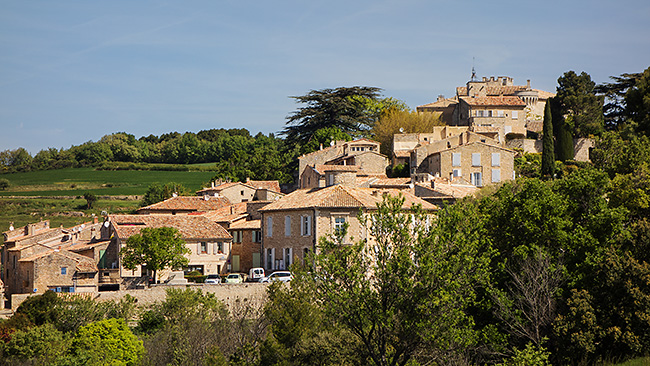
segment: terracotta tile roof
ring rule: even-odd
[[[108,244],[110,243],[110,240],[104,240],[100,241],[85,241],[77,242],[63,248],[66,250],[74,252],[82,251],[86,250],[91,249],[97,246]]]
[[[227,198],[223,197],[199,196],[178,196],[138,209],[137,213],[157,210],[174,211],[204,211],[215,210],[227,206],[231,204]]]
[[[379,179],[373,182],[371,182],[370,186],[371,188],[392,187],[397,187],[408,188],[411,182],[411,178],[401,177],[403,178],[389,178]]]
[[[210,239],[232,239],[231,235],[220,225],[201,215],[111,215],[109,218],[119,237],[125,239],[131,236],[139,233],[141,229],[146,227],[153,228],[170,227],[178,229],[184,239],[197,239],[201,238]]]
[[[50,250],[25,258],[21,258],[18,262],[32,262],[38,259],[43,258],[49,256],[64,256],[73,260],[76,262],[75,269],[77,272],[84,273],[88,273],[97,272],[98,269],[93,259],[82,255],[65,250]]]
[[[231,230],[237,230],[242,229],[240,230],[253,229],[260,229],[261,227],[261,220],[239,220],[241,221],[234,222],[230,227]]]
[[[455,104],[454,105],[458,103],[458,98],[459,97],[455,96],[451,98],[447,98],[423,105],[418,106],[415,108],[445,108],[453,104]]]
[[[281,193],[280,184],[279,186],[279,181],[275,180],[271,181],[265,181],[247,180],[246,184],[250,185],[256,189],[267,189],[267,190],[276,192]]]
[[[398,158],[406,158],[410,157],[412,150],[398,150],[393,152],[394,156]]]
[[[525,107],[527,104],[518,97],[514,96],[489,96],[487,97],[477,97],[473,98],[469,97],[461,97],[461,100],[465,102],[471,106],[518,106]]]
[[[355,165],[328,165],[320,164],[314,166],[314,169],[321,174],[328,171],[333,171],[354,172],[360,170],[360,167]]]
[[[383,193],[397,196],[401,193],[405,198],[404,209],[408,209],[414,204],[421,204],[424,209],[433,210],[437,209],[437,207],[407,192],[391,189],[388,190],[353,187],[341,185],[336,185],[320,189],[308,189],[298,190],[269,205],[259,210],[262,211],[273,211],[312,208],[358,208],[375,209],[379,203],[383,201]]]
[[[515,93],[519,91],[523,91],[527,90],[527,86],[518,86],[513,85],[509,86],[488,86],[486,92],[487,96],[511,96],[515,95]],[[467,86],[456,87],[457,95],[462,97],[467,95]]]
[[[555,96],[556,94],[554,93],[536,89],[532,89],[538,92],[538,98],[541,99],[548,99]]]
[[[420,183],[416,183],[419,187],[425,189],[430,192],[430,195],[425,195],[427,197],[453,198],[457,199],[473,195],[478,192],[479,188],[474,186],[470,185],[448,183],[435,182],[433,187],[429,184]]]

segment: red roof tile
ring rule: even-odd
[[[160,210],[169,211],[203,211],[216,210],[222,207],[229,206],[231,203],[226,197],[201,196],[178,196],[138,209],[137,213],[143,212]]]
[[[461,97],[461,100],[465,102],[471,106],[518,106],[525,107],[527,104],[518,97],[512,96],[490,96],[486,97]]]
[[[378,204],[382,202],[384,193],[396,196],[401,193],[405,197],[404,209],[408,209],[414,204],[421,204],[424,209],[431,210],[437,209],[437,207],[415,196],[408,192],[402,192],[398,190],[391,190],[362,188],[339,185],[335,185],[326,188],[318,189],[308,189],[298,190],[264,207],[259,211],[273,211],[312,208],[358,208],[375,209]]]
[[[197,215],[111,215],[109,218],[119,237],[125,239],[131,236],[139,233],[142,228],[153,228],[170,227],[178,229],[184,239],[197,239],[201,238],[208,239],[231,239],[232,237],[223,227],[203,216]]]

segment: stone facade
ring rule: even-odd
[[[426,169],[432,175],[450,179],[452,181],[461,179],[475,186],[479,187],[508,180],[514,179],[514,158],[515,152],[512,150],[479,142],[474,142],[468,144],[462,145],[438,152],[431,155],[421,165],[421,169]]]
[[[303,261],[307,254],[315,250],[317,242],[321,237],[333,234],[345,224],[349,225],[347,233],[343,240],[344,244],[351,243],[365,239],[372,241],[358,219],[359,212],[376,210],[377,206],[383,199],[383,193],[395,195],[402,194],[405,198],[404,208],[410,208],[413,203],[421,204],[425,210],[434,211],[436,207],[416,197],[408,192],[396,190],[385,190],[353,187],[339,184],[324,188],[306,189],[296,191],[260,210],[262,214],[262,223],[263,265],[266,270],[270,271],[288,268],[297,261]]]
[[[342,141],[337,141],[331,146],[303,155],[299,157],[299,165],[298,176],[300,177],[307,166],[323,165],[327,164],[332,165],[334,160],[348,159],[355,155],[357,155],[368,152],[374,152],[378,154],[380,150],[380,143],[369,139],[360,139],[348,142]],[[385,168],[388,164],[385,156],[386,164],[382,173],[385,172]],[[349,165],[358,165],[359,163],[346,164]]]
[[[241,220],[231,224],[229,230],[233,238],[231,257],[231,272],[237,272],[247,273],[252,268],[261,267],[262,263],[262,246],[260,220]]]

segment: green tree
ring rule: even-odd
[[[87,209],[91,209],[96,201],[97,201],[97,197],[94,193],[90,192],[85,192],[83,196],[87,203]]]
[[[12,334],[11,339],[4,344],[0,344],[1,355],[0,360],[0,364],[7,365],[20,364],[24,361],[24,364],[41,365],[55,364],[57,359],[61,357],[66,353],[69,343],[62,333],[52,324],[47,323],[40,326],[31,327],[24,330],[19,330]]]
[[[120,365],[133,366],[138,365],[144,353],[143,343],[131,332],[124,319],[113,319],[115,318],[98,321],[87,325],[80,328],[73,338],[71,343],[70,352],[73,358],[87,365]]]
[[[0,190],[6,190],[10,185],[10,184],[9,180],[4,178],[0,178]]]
[[[477,340],[472,326],[473,322],[466,309],[476,300],[476,289],[488,279],[487,265],[492,252],[483,240],[481,221],[470,212],[471,206],[452,206],[441,212],[433,226],[426,225],[431,218],[416,209],[412,212],[402,210],[403,198],[386,197],[376,212],[360,218],[377,243],[362,241],[352,245],[340,245],[342,236],[321,239],[312,276],[305,277],[313,282],[316,300],[321,304],[324,314],[350,332],[361,345],[358,351],[364,363],[376,365],[404,365],[411,361],[448,363]]]
[[[163,201],[169,198],[173,197],[174,194],[181,195],[185,195],[191,192],[181,184],[170,182],[163,185],[156,183],[151,184],[146,191],[141,204],[142,206],[146,206],[151,205],[155,203]]]
[[[156,280],[157,271],[170,267],[174,269],[182,268],[188,264],[188,259],[183,255],[191,253],[183,240],[180,233],[177,229],[168,227],[160,228],[143,228],[140,233],[132,236],[127,239],[126,244],[121,250],[122,262],[125,268],[130,269],[135,269],[138,265],[142,265],[146,264],[146,268],[153,272],[153,279]]]
[[[300,154],[306,154],[318,150],[322,147],[329,147],[331,142],[342,141],[351,141],[352,139],[349,135],[343,132],[337,127],[327,127],[316,131],[308,142],[300,147]]]
[[[543,125],[543,147],[542,158],[541,175],[553,179],[555,175],[555,155],[554,144],[553,123],[550,103],[546,103],[545,107]]]
[[[334,89],[313,90],[303,96],[292,97],[300,103],[305,105],[287,117],[286,126],[282,132],[286,137],[287,141],[292,144],[305,144],[309,142],[315,132],[321,129],[329,127],[338,127],[342,132],[354,135],[367,128],[372,123],[365,109],[367,104],[364,100],[353,97],[362,97],[376,100],[379,96],[380,88],[363,86],[355,86],[353,87],[341,87]]]
[[[584,72],[578,75],[573,71],[568,71],[558,78],[558,84],[556,98],[559,104],[561,114],[564,118],[566,124],[573,136],[578,137],[588,137],[591,135],[598,135],[603,132],[604,127],[603,104],[603,97],[595,94],[595,84],[591,79],[590,75]]]
[[[393,141],[393,135],[400,133],[415,133],[432,132],[434,126],[443,125],[444,123],[440,121],[440,113],[421,113],[407,110],[397,109],[387,109],[380,117],[371,130],[373,138],[381,143],[381,147],[382,153],[389,155],[392,153]]]
[[[546,104],[550,103],[552,115],[553,131],[555,135],[555,159],[563,162],[567,160],[572,160],[575,155],[573,141],[573,136],[572,117],[568,115],[568,121],[562,109],[561,102],[556,96],[548,100]]]
[[[650,67],[642,72],[635,81],[634,87],[629,88],[629,89],[625,95],[625,113],[628,119],[633,122],[638,133],[650,136]]]

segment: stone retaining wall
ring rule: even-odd
[[[137,304],[141,306],[164,301],[166,296],[166,290],[170,288],[185,288],[200,289],[205,293],[214,293],[217,298],[229,306],[239,301],[244,301],[260,305],[265,303],[267,299],[266,290],[268,284],[252,283],[244,283],[242,284],[226,284],[214,285],[196,284],[176,286],[162,285],[156,285],[146,289],[113,291],[107,292],[84,293],[83,296],[90,296],[98,301],[118,301],[127,294],[137,299]],[[31,294],[14,294],[12,297],[12,310],[16,310],[21,303],[27,298],[35,295]]]

